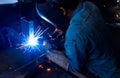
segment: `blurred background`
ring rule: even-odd
[[[22,45],[21,44],[25,37],[27,37],[29,32],[29,28],[30,26],[34,26],[33,28],[37,29],[38,27],[42,29],[39,29],[43,31],[48,28],[50,29],[43,33],[39,41],[39,43],[41,43],[42,44],[44,40],[45,39],[51,43],[55,49],[62,50],[64,50],[63,46],[64,42],[64,35],[63,37],[51,39],[49,36],[49,34],[53,33],[55,31],[55,27],[50,24],[39,17],[36,11],[36,3],[43,3],[46,1],[44,0],[22,0],[16,1],[18,0],[13,0],[12,4],[8,4],[10,3],[4,0],[1,0],[0,3],[0,78],[74,78],[76,77],[72,75],[53,63],[44,56],[45,52],[43,49],[43,47],[39,48],[39,50],[27,50],[30,48],[21,48]],[[106,23],[109,27],[111,30],[113,40],[114,44],[113,44],[116,51],[117,61],[118,70],[120,67],[120,56],[119,58],[120,52],[120,47],[119,49],[120,43],[120,0],[90,0],[93,2],[98,5],[106,21]]]

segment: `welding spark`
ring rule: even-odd
[[[33,46],[34,46],[38,45],[38,41],[39,37],[37,36],[38,37],[34,37],[34,34],[30,34],[28,41],[28,45]]]
[[[28,37],[24,34],[23,33],[24,38],[23,36],[24,39],[22,43],[18,45],[21,45],[16,49],[24,49],[24,52],[34,50],[39,50],[40,52],[40,48],[45,45],[43,44],[45,43],[41,44],[39,43],[39,39],[40,39],[44,38],[41,36],[50,28],[46,28],[46,29],[42,31],[41,28],[42,27],[37,27],[35,31],[36,32],[32,32],[28,34],[30,35]]]

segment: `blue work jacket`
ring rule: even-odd
[[[114,53],[113,55],[114,49],[113,51],[110,34],[111,33],[108,28],[105,24],[104,20],[98,8],[92,3],[88,1],[85,2],[81,3],[80,3],[76,9],[75,9],[71,18],[69,27],[66,34],[65,45],[66,55],[68,59],[69,65],[68,69],[72,72],[81,72],[82,74],[82,69],[86,69],[89,72],[93,74],[102,78],[111,78],[116,69],[115,62]]]

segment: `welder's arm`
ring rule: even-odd
[[[53,50],[49,52],[48,52],[47,56],[49,60],[50,60],[56,64],[63,68],[67,71],[69,66],[68,60],[65,55],[64,52],[56,51],[57,50]],[[87,78],[85,76],[80,73],[74,72],[69,72],[71,73],[79,78]]]

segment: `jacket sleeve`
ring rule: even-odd
[[[74,31],[74,28],[69,28],[66,35],[65,47],[66,53],[66,57],[67,55],[69,65],[68,70],[72,72],[81,72],[82,66],[83,68],[85,61],[86,63],[86,54],[87,40],[85,34],[81,32],[80,33],[75,27],[76,31]],[[74,27],[73,25],[72,27]]]

